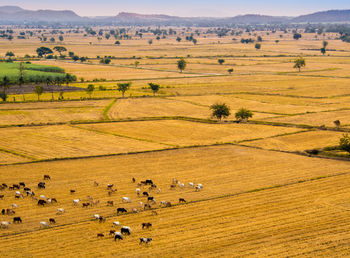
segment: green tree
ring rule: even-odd
[[[45,58],[47,54],[52,54],[53,52],[50,48],[44,47],[39,47],[41,48],[37,48],[36,53],[37,51],[38,57],[40,57],[45,56]]]
[[[327,45],[328,47],[328,42],[327,41],[323,41],[322,45],[324,46],[320,49],[320,50],[323,55],[325,55],[327,50],[326,49]]]
[[[125,92],[130,89],[131,85],[131,82],[127,82],[129,83],[118,83],[117,86],[118,86],[117,90],[121,92],[122,92],[122,96],[124,99]]]
[[[140,63],[139,61],[135,61],[134,64],[136,68],[137,68]]]
[[[218,63],[221,65],[226,61],[223,59],[218,59]]]
[[[55,46],[53,49],[53,50],[58,52],[60,56],[62,56],[62,52],[66,52],[67,50],[65,47],[61,46]]]
[[[148,42],[149,45],[152,45],[153,44],[153,40],[151,38]]]
[[[344,134],[342,138],[341,137],[339,143],[340,149],[346,151],[350,153],[350,136],[348,134]]]
[[[255,46],[255,47],[257,50],[261,49],[261,44],[260,43],[256,43]]]
[[[12,57],[16,55],[11,51],[7,51],[5,55],[7,57]]]
[[[183,72],[183,69],[184,71],[187,65],[187,63],[185,59],[183,58],[181,58],[181,59],[177,61],[177,66],[181,73]]]
[[[182,38],[181,40],[181,37],[177,37],[176,40],[177,42],[181,42]]]
[[[38,102],[40,99],[40,94],[41,96],[44,90],[42,86],[40,85],[36,85],[35,88],[35,93],[36,93],[38,97]]]
[[[59,37],[59,41],[61,41],[61,43],[64,39],[64,38],[61,34]]]
[[[304,58],[302,57],[300,57],[295,60],[294,61],[294,68],[299,70],[300,73],[301,69],[301,68],[306,66],[306,62]]]
[[[212,110],[212,117],[214,117],[220,120],[229,116],[230,116],[230,107],[228,106],[224,103],[217,103],[210,106],[210,110]]]
[[[234,70],[235,69],[231,68],[227,70],[230,75]]]
[[[79,56],[75,55],[71,58],[75,61],[73,62],[75,62],[79,60],[80,59]]]
[[[89,84],[85,91],[86,91],[89,96],[90,100],[91,98],[91,96],[94,90],[95,90],[95,86],[93,84]]]
[[[159,91],[160,85],[158,84],[153,83],[149,83],[149,85],[152,91],[153,91],[153,95],[155,96],[155,94]]]
[[[247,120],[253,116],[252,110],[251,112],[250,110],[243,108],[239,109],[235,114],[235,118],[240,121],[245,120]]]
[[[298,40],[303,36],[299,33],[294,33],[293,38],[296,40]]]
[[[2,90],[0,94],[0,98],[4,101],[6,101],[7,97],[7,92],[6,92],[7,90],[10,86],[10,79],[6,76],[4,76],[2,80],[0,86],[1,84]]]

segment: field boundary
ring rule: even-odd
[[[110,120],[109,114],[108,116],[109,111],[117,101],[117,98],[115,98],[103,111],[103,116],[104,120]]]

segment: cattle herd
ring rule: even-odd
[[[136,179],[132,178],[132,183],[137,185],[135,191],[137,196],[146,198],[145,203],[140,201],[138,204],[138,208],[133,208],[129,211],[123,207],[118,207],[116,210],[116,215],[128,213],[138,213],[141,211],[152,210],[152,215],[158,215],[156,208],[166,207],[171,207],[172,203],[168,201],[160,201],[158,204],[154,196],[149,196],[153,193],[160,193],[161,189],[157,187],[151,179],[147,179],[136,184]],[[55,203],[59,203],[56,198],[49,198],[42,194],[38,197],[32,189],[26,186],[25,182],[19,182],[21,183],[9,185],[3,182],[0,186],[1,191],[14,191],[14,199],[23,199],[27,198],[32,201],[36,201],[38,206],[46,206]],[[11,208],[1,208],[1,215],[6,216],[15,216],[9,221],[2,221],[0,225],[0,229],[8,229],[11,223],[18,224],[23,223],[22,218],[16,214],[17,204],[13,203]],[[123,240],[125,235],[130,235],[132,231],[130,227],[123,225],[121,225],[119,221],[113,221],[112,228],[108,234],[113,236],[115,241],[118,240]],[[90,196],[86,196],[88,201],[84,202],[79,198],[71,200],[74,207],[81,205],[82,208],[96,206],[101,202]],[[55,218],[49,218],[48,221],[39,221],[40,228],[49,228],[57,223]],[[45,181],[51,180],[50,175],[43,175],[43,181],[37,184],[37,190],[44,191],[47,186]],[[172,190],[178,188],[182,189],[186,187],[184,183],[179,182],[177,179],[173,178],[169,188]],[[108,196],[110,196],[117,191],[113,184],[107,184],[106,188]],[[195,191],[199,191],[203,189],[203,185],[190,182],[187,187],[195,189]],[[92,219],[102,223],[106,222],[106,217],[94,214]],[[151,242],[152,238],[141,237],[139,244],[147,244]],[[151,222],[145,222],[141,224],[142,229],[148,229],[152,227]],[[125,196],[121,198],[122,203],[130,203],[132,202],[131,198]],[[63,214],[67,211],[63,208],[57,208],[57,215]],[[114,206],[114,201],[108,200],[106,204],[108,206]],[[183,198],[178,199],[179,204],[188,202]],[[105,233],[97,233],[97,238],[105,237]],[[69,191],[72,196],[76,193],[76,189],[70,189]],[[97,188],[100,184],[96,180],[93,184]],[[0,200],[4,199],[5,195],[0,195]],[[115,230],[115,228],[119,228],[120,230]]]

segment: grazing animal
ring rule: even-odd
[[[31,191],[31,189],[27,187],[23,187],[25,188],[22,190],[27,191]]]
[[[179,198],[179,203],[186,203],[186,200],[183,198]]]
[[[148,198],[149,194],[148,192],[147,192],[143,192],[143,196],[147,196]]]
[[[6,221],[2,221],[1,224],[1,228],[6,229],[8,228],[11,223],[11,222]]]
[[[57,203],[57,199],[55,198],[51,198],[51,203],[53,203],[53,202]]]
[[[31,191],[26,191],[27,196],[31,195],[29,196],[35,196],[35,193]]]
[[[135,191],[138,197],[140,194],[140,190],[141,192],[140,188],[136,188]]]
[[[93,217],[97,220],[101,217],[97,214],[94,214]]]
[[[132,231],[130,227],[124,226],[121,228],[121,233],[123,234],[130,235]]]
[[[154,197],[148,197],[147,199],[148,203],[150,201],[155,202],[155,201]]]
[[[124,208],[117,208],[117,214],[122,213],[127,213],[127,210]]]
[[[114,235],[116,231],[114,230],[110,230],[109,236],[110,235]]]
[[[162,206],[167,207],[171,207],[171,202],[163,201],[159,204]]]
[[[82,207],[84,207],[82,208],[90,206],[90,203],[82,203]]]
[[[19,217],[15,217],[13,218],[13,222],[14,224],[18,223],[22,223],[22,219]]]
[[[113,226],[120,226],[120,222],[118,221],[114,221],[113,224]]]
[[[107,206],[114,206],[114,202],[112,201],[107,201]]]
[[[49,223],[52,224],[56,224],[56,222],[54,218],[49,218]]]
[[[143,202],[140,201],[139,203],[140,207],[143,207]]]
[[[180,188],[184,188],[185,187],[184,183],[180,183],[179,181],[179,184],[178,184]]]
[[[108,195],[110,196],[118,190],[116,189],[112,189],[108,191]]]
[[[17,193],[16,191],[15,197],[16,199],[23,198],[23,195],[21,193]]]
[[[94,186],[97,186],[95,187],[99,186],[99,183],[95,181],[94,182]]]
[[[45,188],[45,183],[44,182],[40,182],[39,184],[38,182],[38,188],[41,189],[45,189],[46,187]]]
[[[201,184],[197,184],[195,188],[197,192],[198,191],[199,191],[203,189],[203,185]]]
[[[44,205],[48,203],[46,202],[48,201],[40,199],[39,201],[38,199],[38,205],[46,206]]]
[[[18,206],[17,204],[12,204],[12,208],[14,209],[19,207]]]
[[[98,232],[97,237],[104,237],[104,234],[103,233],[99,233]]]
[[[70,192],[72,194],[74,194],[76,191],[77,190],[71,189]]]
[[[1,214],[4,215],[6,214],[6,210],[4,209],[2,209]]]
[[[40,195],[39,198],[42,199],[47,200],[48,198],[44,195]]]
[[[3,199],[4,197],[4,195],[0,195],[0,199]]]
[[[99,222],[101,223],[106,221],[106,218],[105,218],[101,216],[99,218]]]
[[[171,184],[170,187],[171,190],[175,189],[177,185],[175,184]]]
[[[26,186],[24,182],[20,182],[19,185],[20,186],[25,187]]]
[[[114,235],[114,239],[116,242],[117,238],[119,240],[123,240],[123,235],[119,232],[115,232]]]
[[[113,188],[114,184],[107,184],[107,190],[111,190]]]
[[[43,228],[48,228],[51,226],[46,222],[40,222],[40,227]]]
[[[130,198],[128,197],[122,197],[122,202],[131,203],[132,202]]]
[[[150,179],[146,179],[145,182],[146,185],[153,185],[153,181]]]
[[[13,184],[12,188],[13,186],[13,189],[18,189],[19,191],[20,187],[18,184]]]
[[[193,188],[194,187],[194,183],[193,182],[189,182],[188,185]]]
[[[142,223],[142,229],[146,228],[147,229],[153,226],[152,225],[151,223]]]
[[[94,200],[91,202],[91,206],[97,206],[98,205],[100,201],[98,200]]]
[[[81,200],[82,199],[74,199],[73,201],[73,205],[76,205],[74,206],[78,205]]]
[[[133,208],[132,211],[134,213],[139,213],[139,210],[137,208]]]
[[[9,215],[14,215],[15,213],[15,211],[11,209],[6,209],[6,214]]]
[[[58,208],[57,210],[57,214],[61,214],[65,213],[65,210],[62,208]]]
[[[147,244],[151,242],[152,240],[152,238],[140,238],[140,244],[144,243]]]
[[[4,188],[8,188],[8,185],[6,183],[2,183],[2,185]]]
[[[43,179],[46,180],[51,180],[51,179],[50,175],[47,175],[47,174],[43,176]]]
[[[132,181],[133,184],[134,182],[135,184],[136,180],[133,176]]]

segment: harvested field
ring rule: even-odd
[[[292,133],[299,131],[301,129],[293,128],[275,127],[271,126],[247,124],[210,124],[184,121],[180,120],[167,120],[165,121],[146,121],[134,122],[112,123],[94,124],[80,125],[81,128],[85,128],[103,132],[111,133],[119,135],[125,135],[129,137],[140,139],[145,139],[150,141],[182,146],[191,145],[202,145],[226,142],[233,142],[268,137],[281,134]]]

